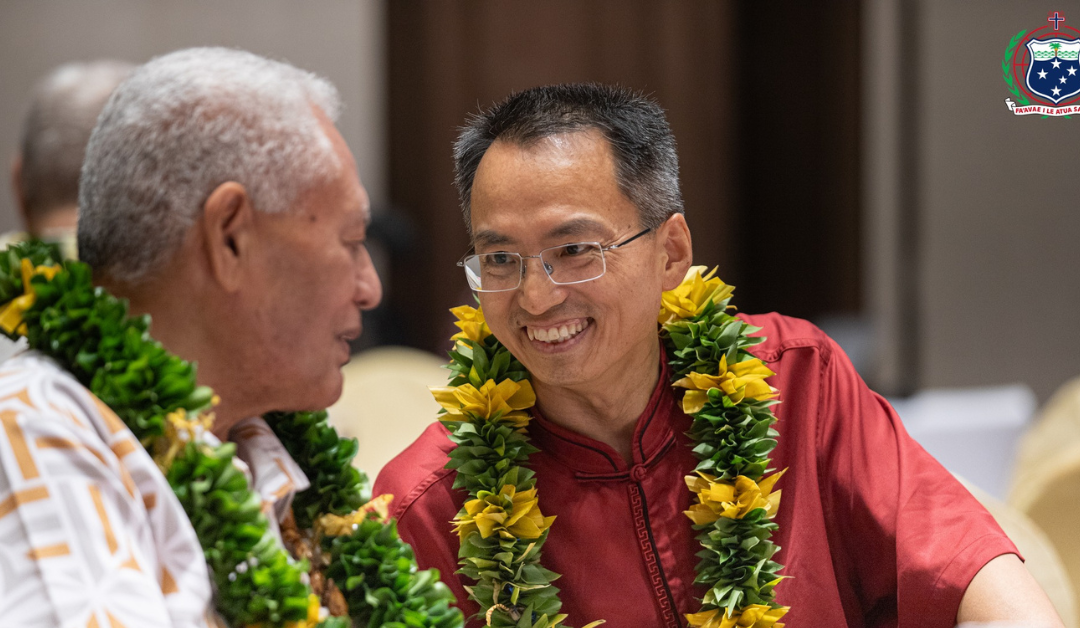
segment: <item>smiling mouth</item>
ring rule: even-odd
[[[538,326],[527,326],[526,329],[529,339],[549,344],[558,344],[574,338],[590,325],[588,319],[581,319],[559,325],[546,327]]]

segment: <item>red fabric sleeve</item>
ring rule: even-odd
[[[857,584],[844,606],[858,604],[868,626],[896,625],[902,628],[954,628],[960,601],[973,576],[992,558],[1018,551],[984,507],[945,469],[907,434],[897,414],[882,398],[868,389],[839,347],[830,340],[823,370],[817,442],[819,472],[824,479],[826,510],[835,514],[830,542],[844,545],[842,557],[833,552],[837,571],[847,570]]]

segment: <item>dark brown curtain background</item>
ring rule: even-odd
[[[452,177],[451,145],[465,117],[517,90],[545,83],[584,81],[619,83],[652,94],[665,107],[679,146],[683,190],[698,263],[720,266],[720,276],[739,287],[737,300],[744,311],[778,310],[802,317],[859,310],[857,139],[858,117],[857,2],[796,3],[778,13],[775,3],[634,0],[456,1],[395,0],[388,4],[391,220],[395,224],[386,302],[379,313],[381,335],[387,340],[442,352],[452,329],[446,310],[468,298],[464,277],[455,264],[468,247]]]

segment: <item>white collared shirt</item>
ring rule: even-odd
[[[182,507],[150,456],[116,415],[49,358],[30,350],[0,363],[0,615],[5,626],[83,628],[203,628],[217,624],[212,618],[212,587],[199,541]],[[287,511],[294,493],[307,487],[309,482],[262,419],[254,416],[235,426],[229,437],[237,439],[237,454],[254,488],[261,496],[272,524]]]

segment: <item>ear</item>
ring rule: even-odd
[[[209,196],[205,202],[201,218],[201,230],[204,241],[208,265],[216,281],[228,292],[234,292],[242,286],[245,264],[252,255],[251,246],[254,241],[254,211],[245,187],[239,183],[230,181],[219,185]]]
[[[669,217],[658,229],[658,240],[664,248],[664,291],[671,290],[678,286],[683,280],[693,261],[692,241],[690,231],[683,214],[678,213]]]
[[[23,160],[21,154],[17,154],[12,158],[11,168],[12,186],[16,199],[16,205],[25,227],[30,231],[29,216],[26,207],[26,199],[22,181]]]

